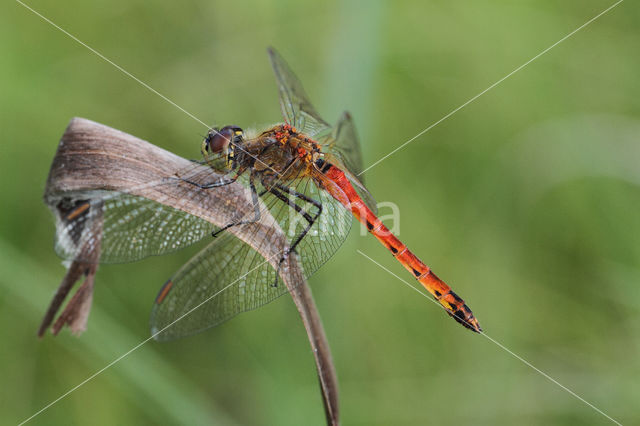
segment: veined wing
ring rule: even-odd
[[[336,125],[331,132],[331,126],[324,120],[320,116],[308,98],[300,81],[280,55],[273,48],[269,48],[268,52],[278,84],[281,105],[283,114],[287,123],[297,128],[297,130],[309,136],[317,138],[323,145],[323,149],[338,159],[337,164],[346,174],[365,203],[375,212],[377,211],[374,199],[357,176],[363,169],[361,152],[354,126],[349,112],[344,112]]]
[[[362,172],[363,166],[361,151],[356,131],[350,113],[344,112],[333,129],[332,133],[319,140],[322,145],[322,149],[326,154],[327,160],[335,165],[343,171],[354,187],[357,192],[370,209],[376,214],[377,208],[375,200],[365,187],[359,174]]]
[[[323,145],[323,150],[331,153],[340,158],[342,162],[351,173],[357,176],[362,172],[363,164],[361,150],[354,124],[350,113],[345,111],[341,116],[333,129],[331,135],[320,141]]]
[[[100,263],[113,263],[135,261],[151,255],[158,255],[172,252],[192,244],[211,234],[215,227],[205,220],[173,208],[155,202],[145,198],[124,193],[111,193],[93,192],[89,200],[62,198],[61,203],[71,207],[66,217],[61,215],[57,217],[55,250],[60,257],[71,260],[90,261],[89,255],[94,249],[85,249],[82,256],[78,257],[81,247],[92,247],[95,240],[98,245],[101,237]],[[103,220],[103,228],[91,226],[94,220]]]
[[[210,235],[218,228],[209,221],[186,212],[180,207],[201,203],[205,205],[212,195],[212,191],[227,190],[223,188],[203,189],[182,179],[203,185],[224,178],[209,167],[195,163],[162,180],[145,184],[144,189],[151,189],[162,198],[162,194],[178,194],[163,204],[135,194],[141,187],[135,188],[129,193],[110,191],[89,191],[65,195],[52,206],[56,220],[55,250],[59,256],[65,259],[95,263],[94,251],[99,250],[99,263],[114,263],[135,261],[149,256],[170,253],[195,243]],[[215,206],[221,216],[233,217],[236,207],[220,203]],[[99,220],[102,226],[92,226]]]
[[[346,238],[351,227],[352,215],[338,201],[306,177],[290,184],[288,193],[278,191],[292,201],[288,204],[271,192],[262,196],[261,222],[238,225],[226,231],[183,266],[161,289],[154,305],[151,317],[151,332],[157,340],[170,340],[193,334],[221,323],[242,312],[261,306],[288,292],[283,277],[291,284],[300,284],[292,268],[286,263],[277,271],[277,266],[283,254],[310,224],[305,216],[312,218],[319,215],[305,236],[288,259],[300,266],[304,277],[308,277],[332,256]],[[304,195],[310,202],[294,195],[295,193]],[[275,285],[278,272],[280,277]],[[295,203],[301,210],[294,208]],[[237,234],[231,234],[233,228]],[[258,187],[258,192],[265,190]]]
[[[308,98],[300,81],[290,68],[285,61],[273,48],[269,48],[268,53],[276,78],[278,86],[282,111],[285,121],[289,124],[295,127],[299,131],[312,137],[329,130],[331,127],[326,121],[322,119]]]

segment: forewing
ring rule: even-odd
[[[112,263],[136,261],[151,255],[160,255],[176,251],[211,235],[218,228],[208,221],[185,212],[179,208],[181,203],[185,205],[203,202],[209,195],[208,191],[223,190],[225,188],[205,189],[198,187],[195,183],[203,185],[221,179],[220,175],[214,174],[211,169],[194,162],[192,165],[162,180],[144,185],[161,193],[166,189],[174,193],[179,186],[178,198],[180,202],[174,207],[159,203],[146,198],[128,193],[109,191],[91,191],[75,194],[66,194],[52,207],[56,218],[56,228],[55,249],[58,255],[65,259],[89,262]],[[99,247],[100,258],[92,256]],[[93,226],[96,221],[102,221],[102,226]],[[185,184],[184,180],[188,180],[195,184]],[[222,209],[226,206],[215,206]]]
[[[320,116],[308,98],[300,81],[290,68],[285,61],[273,48],[269,48],[268,53],[277,81],[279,91],[281,108],[286,122],[291,125],[297,128],[297,130],[312,137],[329,130],[331,126],[324,120]]]
[[[322,145],[322,149],[326,156],[326,160],[333,164],[342,170],[351,183],[358,194],[369,208],[375,213],[377,212],[377,205],[373,197],[368,191],[362,182],[362,177],[360,174],[363,169],[361,151],[354,125],[351,116],[348,112],[344,112],[330,135],[320,139]]]
[[[327,152],[338,158],[338,165],[345,173],[358,193],[369,208],[376,212],[376,202],[364,186],[359,175],[362,171],[363,167],[361,152],[356,132],[350,114],[345,111],[332,132],[329,124],[321,118],[309,100],[300,81],[292,71],[284,60],[274,49],[270,48],[268,52],[276,77],[279,89],[282,112],[287,122],[297,128],[297,130],[319,140]]]
[[[286,244],[275,250],[270,260],[263,255],[274,247],[263,247],[278,243],[274,232],[247,232],[249,240],[243,241],[227,231],[210,244],[194,257],[175,274],[160,291],[151,315],[151,328],[153,336],[159,340],[170,340],[193,334],[226,321],[239,313],[259,307],[289,291],[282,278],[288,273],[288,268],[280,268],[280,276],[276,286],[276,269],[273,264],[278,262],[285,251],[308,225],[308,221],[293,208],[269,192],[262,199],[262,224],[265,220],[266,214],[270,213],[285,237]],[[301,193],[322,205],[322,212],[311,228],[292,254],[292,261],[298,261],[305,277],[309,277],[335,253],[347,236],[351,226],[351,214],[335,199],[308,179],[298,179],[290,185],[289,196],[309,214],[314,216],[318,211],[317,207],[294,196],[293,191]],[[244,224],[237,227],[255,227],[255,224]]]
[[[102,216],[103,224],[99,263],[111,263],[135,261],[151,255],[159,255],[172,252],[192,244],[211,234],[216,227],[206,221],[179,210],[152,201],[145,198],[123,193],[108,193],[107,195],[96,193],[94,198],[76,203],[75,208],[67,217],[59,217],[57,221],[56,243],[55,248],[58,255],[65,259],[86,261],[91,259],[80,258],[78,249],[86,244],[91,246],[94,239],[98,244],[100,235],[95,235],[91,224]],[[74,211],[84,210],[77,216],[72,216]]]

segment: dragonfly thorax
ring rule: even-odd
[[[255,137],[247,138],[243,136],[236,142],[229,144],[227,160],[227,167],[234,169],[241,173],[248,170],[260,176],[264,184],[272,180],[287,181],[307,174],[309,167],[313,167],[313,163],[321,154],[317,142],[303,134],[297,132],[296,129],[286,124],[278,124],[260,133]]]

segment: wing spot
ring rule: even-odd
[[[156,298],[156,304],[161,304],[171,289],[173,285],[173,284],[172,280],[168,280],[162,287],[157,297]]]

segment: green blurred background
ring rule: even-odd
[[[640,54],[640,6],[628,0],[366,173],[368,187],[379,201],[394,201],[401,210],[400,237],[466,299],[488,334],[624,424],[640,424],[640,214]],[[264,48],[273,44],[291,64],[324,117],[333,122],[345,108],[353,113],[362,141],[365,164],[369,165],[611,5],[613,1],[504,1],[218,2],[70,1],[32,0],[28,4],[207,123],[260,126],[280,120],[277,92]],[[2,423],[15,425],[148,337],[148,317],[158,287],[198,249],[99,270],[88,331],[78,338],[67,332],[37,340],[36,328],[65,270],[52,250],[54,223],[42,200],[45,181],[58,141],[71,116],[81,116],[118,128],[189,158],[197,158],[204,127],[14,2],[8,1],[0,14],[0,103],[2,122],[0,188],[4,202],[0,224],[0,414]],[[482,424],[609,424],[608,420],[486,339],[462,329],[433,305],[356,252],[357,248],[411,282],[411,278],[373,238],[353,233],[340,251],[310,280],[331,345],[340,382],[342,420],[345,425]],[[324,424],[324,415],[313,361],[305,333],[290,298],[280,300],[199,335],[171,343],[147,343],[30,422],[34,424],[225,424],[277,425]]]

